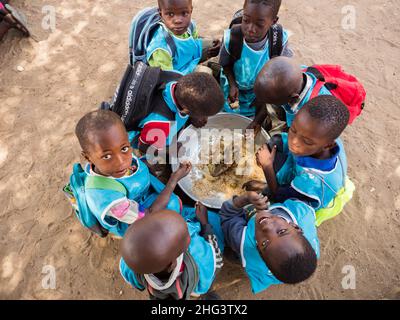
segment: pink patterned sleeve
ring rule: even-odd
[[[128,224],[132,224],[133,223],[140,218],[139,206],[137,202],[125,198],[111,207],[107,214],[107,215],[112,217],[120,221]]]

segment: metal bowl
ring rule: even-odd
[[[201,130],[206,129],[217,129],[242,130],[243,133],[252,120],[244,116],[228,113],[220,113],[209,118],[206,126],[202,128],[195,128],[192,124],[180,132],[178,140],[181,143],[185,150],[184,155],[179,157],[178,161],[172,161],[172,169],[174,173],[177,170],[181,161],[190,161],[194,164],[198,163],[200,150],[200,141],[194,137],[200,137]],[[203,178],[201,172],[194,166],[190,174],[179,181],[180,188],[191,198],[195,201],[199,201],[209,208],[216,209],[220,209],[224,201],[224,198],[217,194],[207,198],[198,198],[193,192],[193,176],[199,179]],[[270,138],[266,131],[262,129],[260,134],[255,138],[255,142],[258,146],[264,143]]]

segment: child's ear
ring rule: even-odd
[[[273,24],[275,24],[279,21],[279,17],[277,15],[273,21]]]

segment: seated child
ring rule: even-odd
[[[257,101],[253,89],[257,75],[266,62],[270,59],[268,36],[268,32],[272,25],[276,23],[278,19],[277,15],[281,4],[281,0],[246,0],[244,4],[243,19],[241,25],[224,31],[224,39],[220,55],[220,63],[223,68],[223,72],[221,72],[221,87],[223,88],[225,99],[224,112],[237,113],[245,116],[252,117],[256,116],[251,126],[252,129],[260,125],[268,114],[265,105]],[[239,59],[235,58],[234,52],[230,52],[230,42],[233,41],[232,34],[234,28],[238,28],[238,32],[242,33],[243,48]],[[288,33],[283,29],[283,50],[280,55],[292,56],[292,52],[288,47]],[[235,109],[230,106],[237,100],[239,101],[239,107]]]
[[[185,218],[175,212],[164,210],[147,215],[129,228],[122,242],[121,251],[120,272],[127,283],[142,291],[147,289],[150,299],[165,300],[176,300],[189,299],[191,295],[202,295],[207,293],[211,287],[217,272],[223,267],[222,259],[223,239],[217,239],[217,235],[222,232],[214,233],[213,226],[208,222],[207,209],[202,205],[198,205],[196,210],[186,208]],[[210,223],[214,222],[216,229],[220,229],[218,215],[209,213]]]
[[[207,50],[205,54],[204,60],[217,56],[220,48],[220,41],[214,41],[212,45],[206,45],[203,39],[199,38],[197,29],[194,23],[191,19],[193,8],[191,0],[158,0],[159,11],[162,21],[152,37],[147,49],[147,60],[150,66],[159,67],[163,70],[175,71],[185,75],[194,71],[202,59],[203,53],[203,49]],[[176,53],[173,55],[166,39],[165,32],[171,35],[176,47]]]
[[[294,284],[304,281],[310,277],[316,269],[319,255],[319,242],[315,225],[314,209],[305,203],[294,199],[287,200],[283,203],[273,205],[268,208],[268,198],[255,192],[248,192],[241,196],[237,196],[223,203],[220,213],[222,228],[226,245],[231,247],[234,252],[240,257],[243,266],[251,284],[252,292],[256,294],[266,289],[271,285],[283,283]],[[244,207],[252,204],[257,210],[256,215],[247,220]]]
[[[271,152],[267,145],[262,146],[256,155],[258,164],[263,168],[268,186],[264,193],[274,202],[283,202],[287,199],[296,198],[310,203],[315,210],[330,207],[333,200],[346,183],[347,163],[344,147],[339,137],[346,127],[349,119],[349,112],[346,106],[339,100],[333,96],[324,95],[315,98],[308,102],[296,115],[288,134],[283,133],[272,138],[270,144]],[[251,182],[246,186],[251,188]]]
[[[177,81],[170,82],[162,92],[162,97],[156,97],[153,101],[157,104],[154,108],[154,111],[142,120],[139,125],[141,129],[140,133],[134,132],[138,141],[138,146],[142,153],[146,153],[150,145],[157,150],[162,150],[169,146],[178,133],[189,121],[196,127],[201,127],[206,125],[208,117],[216,114],[222,109],[224,101],[223,95],[217,82],[211,75],[204,73],[193,73],[182,77]]]
[[[286,121],[288,127],[290,127],[297,112],[310,100],[313,90],[317,83],[317,78],[313,73],[305,71],[305,66],[300,67],[294,60],[286,57],[277,57],[272,59],[263,67],[258,76],[255,83],[254,90],[258,100],[264,103],[271,104],[278,106],[282,106],[286,114],[286,119],[281,119]],[[318,94],[319,95],[331,95],[330,91],[323,85]]]
[[[118,115],[108,110],[98,110],[89,113],[79,120],[75,132],[82,149],[82,154],[88,162],[85,168],[87,176],[97,176],[106,177],[105,185],[93,188],[86,185],[86,198],[87,204],[103,228],[116,235],[122,237],[130,224],[134,223],[139,217],[147,212],[159,211],[166,208],[180,212],[181,206],[179,198],[173,192],[179,180],[188,174],[191,169],[191,164],[182,164],[176,172],[172,174],[166,186],[149,174],[149,170],[142,161],[132,155],[132,151],[124,125]],[[124,187],[123,188],[126,193],[119,192],[110,186],[116,182]]]

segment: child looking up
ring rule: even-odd
[[[214,41],[212,45],[205,45],[204,40],[199,38],[197,28],[191,18],[193,7],[191,0],[158,0],[159,11],[162,21],[153,36],[147,49],[147,60],[150,66],[159,67],[163,70],[175,71],[185,75],[194,71],[202,59],[204,48],[206,51],[203,58],[206,59],[217,56],[220,48],[220,41]],[[166,38],[165,33],[171,35],[176,48],[175,54],[173,54]]]
[[[314,209],[305,203],[297,200],[288,200],[281,204],[276,204],[268,208],[269,199],[255,192],[248,192],[244,195],[235,197],[223,203],[220,213],[222,228],[226,245],[231,247],[240,259],[251,284],[252,292],[256,294],[266,289],[271,285],[283,283],[294,284],[301,282],[309,278],[316,270],[319,253],[319,243],[315,224]],[[245,208],[248,204],[254,206],[257,211],[256,215],[247,220]]]
[[[98,110],[89,113],[79,120],[75,131],[82,149],[82,154],[88,162],[85,168],[86,176],[100,176],[106,178],[106,185],[92,188],[87,188],[85,193],[88,206],[103,228],[116,235],[122,237],[130,224],[134,223],[139,218],[147,212],[158,211],[166,208],[180,212],[181,206],[179,198],[173,192],[179,180],[188,174],[191,169],[191,165],[187,163],[181,165],[177,171],[172,174],[166,186],[149,174],[149,170],[143,162],[132,155],[132,151],[126,130],[120,118],[113,112],[106,110]],[[118,183],[126,190],[126,195],[106,186]]]

